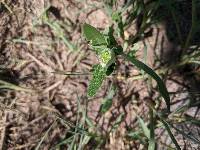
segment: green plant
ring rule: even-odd
[[[142,62],[137,59],[134,52],[132,51],[128,52],[127,55],[124,51],[123,53],[123,48],[119,45],[117,43],[112,33],[113,30],[111,26],[109,29],[108,35],[104,35],[97,30],[97,29],[92,26],[88,24],[84,24],[83,27],[83,32],[85,37],[89,43],[91,47],[96,53],[99,60],[99,64],[93,66],[93,77],[91,81],[90,82],[88,90],[88,96],[94,96],[102,84],[105,77],[111,74],[115,69],[115,62],[117,58],[118,55],[120,55],[127,61],[129,61],[135,65],[135,66],[149,75],[155,80],[156,80],[160,94],[161,94],[165,101],[169,112],[170,110],[170,99],[169,94],[165,86],[165,85],[159,76],[149,67]]]
[[[131,51],[127,53],[124,52],[122,46],[118,45],[113,35],[113,29],[114,28],[110,27],[108,33],[105,35],[100,32],[95,28],[92,26],[88,24],[84,24],[83,27],[83,32],[86,39],[91,47],[96,53],[99,60],[99,64],[94,65],[93,68],[92,78],[89,84],[88,92],[88,96],[93,96],[97,93],[103,82],[106,77],[107,76],[111,75],[115,70],[116,60],[118,56],[122,56],[126,61],[130,61],[132,63],[139,69],[146,73],[156,81],[160,93],[164,99],[167,106],[168,111],[170,112],[170,99],[169,94],[165,85],[161,78],[149,67],[145,64],[137,59],[135,55],[135,51]],[[148,129],[145,125],[143,121],[138,117],[139,118],[139,122],[145,135],[147,136],[149,142],[148,149],[150,150],[154,150],[156,145],[155,136],[154,129],[155,131],[156,121],[157,121],[156,116],[160,120],[165,128],[169,134],[177,149],[181,149],[180,148],[170,129],[170,127],[167,122],[161,117],[157,113],[153,105],[149,104],[150,120],[150,128]]]

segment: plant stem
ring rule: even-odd
[[[195,31],[194,30],[196,26],[196,9],[195,2],[196,4],[195,0],[192,0],[192,19],[191,28],[189,33],[187,37],[186,44],[185,42],[184,50],[185,50],[189,47],[192,36],[193,35]]]
[[[150,116],[150,138],[149,143],[148,150],[155,150],[155,136],[154,129],[155,131],[154,120],[154,113],[152,108],[150,107],[149,106]]]
[[[1,85],[0,86],[0,88],[10,89],[18,91],[31,92],[29,93],[34,92],[34,90],[25,88],[15,85],[11,83],[5,82],[7,81],[0,80],[0,84],[3,84]]]

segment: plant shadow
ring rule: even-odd
[[[200,91],[199,93],[200,86],[199,65],[198,63],[200,59],[199,55],[200,39],[199,35],[200,33],[200,28],[199,24],[200,16],[200,3],[196,0],[192,5],[192,1],[184,0],[182,1],[173,1],[173,4],[169,4],[163,5],[159,8],[155,14],[154,18],[163,24],[164,35],[161,39],[161,42],[156,44],[160,44],[158,51],[158,56],[160,64],[159,68],[168,68],[167,75],[163,75],[169,80],[172,80],[182,86],[182,91],[184,94],[184,89],[186,89],[185,93],[186,97],[181,99],[179,101],[172,103],[172,107],[176,108],[176,110],[181,106],[185,106],[181,114],[185,117],[185,116],[190,115],[188,116],[197,121],[200,116],[199,110],[200,108]],[[180,123],[180,125],[183,131],[189,132],[186,128],[187,125],[194,126],[196,125],[191,122]],[[190,134],[198,139],[198,135],[193,133],[193,129]],[[178,76],[178,78],[181,78],[181,82],[175,77],[173,76]],[[172,96],[177,94],[176,91]]]
[[[168,67],[173,69],[172,74],[175,73],[182,77],[182,78],[185,83],[189,93],[198,93],[200,86],[200,79],[198,76],[197,72],[199,68],[198,64],[187,62],[186,59],[191,56],[191,54],[199,51],[200,43],[200,39],[199,35],[200,31],[198,20],[200,20],[200,3],[196,1],[196,5],[192,6],[192,1],[176,1],[170,6],[162,5],[155,14],[155,18],[159,19],[164,23],[165,37],[161,43],[160,50],[160,60],[161,64]],[[193,98],[192,103],[199,100],[199,94],[195,95],[191,95]],[[196,23],[192,24],[192,19],[195,15],[195,22]],[[197,62],[200,57],[193,57]],[[192,11],[194,12],[192,15]],[[185,62],[187,63],[182,63]]]

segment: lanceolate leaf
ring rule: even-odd
[[[112,99],[105,99],[102,104],[100,110],[101,113],[105,113],[111,108],[112,104]]]
[[[167,122],[160,117],[160,120],[164,126],[168,133],[172,141],[176,147],[177,150],[181,150],[180,146],[179,145],[171,131],[170,126],[168,123],[169,122]]]
[[[106,68],[105,68],[98,64],[99,65],[94,66],[93,76],[91,81],[90,82],[88,90],[88,96],[93,96],[95,95],[97,91],[100,87],[101,86],[106,75]]]
[[[108,93],[108,94],[104,100],[103,101],[101,105],[100,110],[101,113],[105,113],[111,108],[113,100],[113,96],[115,95],[115,89],[112,85],[111,88]]]
[[[153,110],[150,108],[150,137],[149,141],[148,150],[155,150],[156,141],[155,140],[155,132],[154,134],[155,128],[155,119]]]
[[[200,145],[200,141],[195,137],[189,133],[187,133],[183,130],[181,130],[178,128],[174,126],[172,126],[177,132],[181,134],[186,138],[187,138],[193,142]]]
[[[142,62],[136,59],[130,55],[128,54],[129,55],[124,54],[123,57],[124,55],[125,59],[129,60],[131,62],[137,67],[140,69],[141,69],[151,76],[155,81],[156,79],[156,81],[158,85],[159,90],[162,96],[165,100],[168,110],[169,112],[170,110],[170,99],[169,94],[165,85],[159,76],[149,67]]]
[[[139,124],[141,127],[143,131],[145,136],[150,140],[150,131],[143,120],[143,119],[138,116],[137,116],[139,123]]]
[[[83,32],[86,39],[86,40],[92,42],[90,43],[92,46],[96,46],[107,45],[106,39],[105,39],[103,34],[100,33],[97,29],[92,26],[88,24],[84,24],[83,27]]]

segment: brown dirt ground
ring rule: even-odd
[[[2,90],[0,97],[1,110],[0,121],[1,148],[10,150],[17,149],[35,149],[41,139],[50,127],[50,131],[41,144],[40,149],[46,150],[53,147],[67,135],[69,128],[59,122],[53,123],[56,119],[56,114],[75,125],[77,119],[82,119],[78,115],[78,99],[81,106],[86,108],[88,116],[96,126],[96,130],[102,134],[106,134],[119,115],[125,113],[125,119],[115,131],[107,136],[106,142],[100,149],[126,150],[124,149],[147,149],[136,141],[125,138],[129,129],[137,130],[138,127],[136,115],[141,116],[144,120],[148,120],[148,107],[146,106],[149,96],[149,92],[147,86],[147,82],[143,80],[135,80],[122,76],[133,76],[139,73],[131,64],[122,62],[119,58],[120,64],[116,73],[113,77],[110,77],[105,81],[101,91],[93,98],[88,101],[86,96],[86,92],[90,76],[68,76],[52,73],[57,71],[82,72],[89,72],[93,64],[98,63],[95,55],[89,48],[86,42],[81,35],[81,25],[85,22],[89,23],[98,28],[102,29],[108,26],[111,22],[102,7],[102,2],[97,0],[87,0],[83,1],[75,0],[5,0],[4,3],[0,3],[0,66],[6,70],[6,75],[8,79],[12,78],[11,82],[32,90]],[[188,96],[184,88],[176,81],[183,82],[182,78],[177,74],[173,74],[173,80],[169,78],[167,81],[169,91],[175,93],[179,91],[181,92],[172,95],[172,102],[182,103],[182,99]],[[99,115],[99,111],[101,103],[108,91],[111,83],[116,84],[118,93],[114,95],[112,108],[105,115]],[[63,36],[78,47],[71,51],[61,37],[45,22],[44,15],[44,11],[49,5],[51,9],[48,14],[48,19],[61,25]],[[149,48],[148,53],[148,64],[153,67],[153,51],[156,39],[156,34],[157,30],[154,30],[153,37],[148,38],[146,42]],[[163,134],[158,149],[162,149],[162,143],[171,143],[167,134],[158,129],[157,139]],[[195,145],[184,139],[181,135],[176,136],[180,138],[179,143],[183,148],[186,144],[188,149],[193,149]],[[186,128],[191,132],[198,132],[198,127],[191,130],[191,126]],[[127,29],[126,35],[133,34],[133,29]],[[153,87],[153,98],[157,98],[158,94]],[[92,149],[92,144],[89,144],[85,149]],[[159,109],[165,108],[164,104],[160,104]],[[143,50],[143,43],[140,42],[139,47]],[[172,109],[179,107],[179,105],[175,104]],[[193,108],[189,113],[196,112]],[[143,55],[140,51],[139,56]],[[183,127],[188,125],[179,125]],[[8,5],[7,9],[4,4]],[[64,146],[63,149],[68,149]]]

